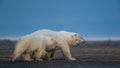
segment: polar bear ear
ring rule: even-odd
[[[75,34],[75,37],[77,37],[77,34]]]
[[[77,37],[77,34],[73,34],[75,35],[72,35],[72,37]]]

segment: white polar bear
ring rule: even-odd
[[[50,37],[43,36],[41,35],[37,36],[33,35],[26,35],[22,37],[18,40],[18,41],[16,45],[15,50],[13,54],[10,59],[11,61],[15,61],[21,54],[23,54],[24,60],[27,61],[32,61],[31,57],[30,56],[32,52],[35,52],[35,56],[34,54],[35,59],[39,61],[42,60],[41,57],[46,55],[47,54],[45,50],[46,49],[51,49],[51,50],[55,48],[56,42],[55,40]]]
[[[77,33],[64,31],[55,31],[44,29],[43,30],[39,30],[35,32],[32,33],[32,35],[36,35],[37,36],[42,35],[46,36],[51,37],[56,40],[57,44],[58,45],[54,45],[57,47],[52,50],[50,49],[46,50],[48,53],[50,57],[51,58],[52,58],[54,53],[57,49],[61,49],[61,51],[62,51],[64,56],[65,56],[67,60],[76,60],[76,59],[72,57],[70,51],[69,46],[72,45],[80,45],[83,41],[84,43],[84,39]]]

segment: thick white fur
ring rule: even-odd
[[[49,49],[49,46],[46,50],[52,59],[52,57],[53,55],[56,50],[57,49],[61,49],[61,51],[62,51],[64,56],[65,56],[67,60],[76,60],[76,59],[72,57],[70,51],[69,46],[72,45],[77,45],[78,43],[78,45],[85,40],[77,33],[64,31],[55,31],[44,29],[43,30],[39,30],[31,34],[37,36],[42,35],[46,36],[51,37],[56,40],[57,44],[55,46],[57,47],[53,49],[54,50]]]
[[[52,37],[48,37],[41,35],[39,35],[35,36],[37,35],[33,35],[29,34],[31,35],[26,35],[20,38],[17,43],[15,49],[14,53],[13,54],[10,59],[11,61],[15,61],[22,53],[25,61],[31,61],[32,60],[30,56],[32,52],[35,52],[35,59],[40,61],[42,56],[43,54],[43,56],[47,54],[46,53],[45,49],[49,49],[47,48],[51,49],[55,48],[54,45],[56,45],[56,41],[51,38]]]

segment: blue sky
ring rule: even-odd
[[[8,37],[21,36],[26,34],[31,33],[37,30],[42,29],[60,30],[64,30],[69,31],[80,33],[82,36],[87,37],[120,37],[120,30],[119,32],[120,26],[120,0],[0,0],[0,37]]]

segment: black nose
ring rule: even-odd
[[[85,41],[81,42],[84,44],[87,42]]]
[[[80,45],[80,43],[77,43],[77,45]]]

